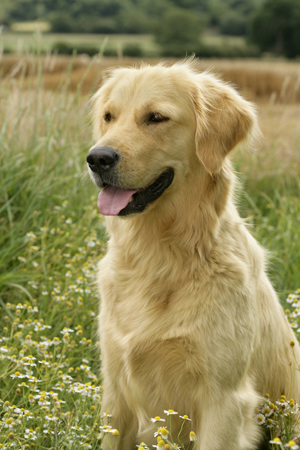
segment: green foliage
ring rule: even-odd
[[[136,0],[52,0],[2,0],[0,8],[0,21],[7,23],[12,23],[16,21],[30,21],[40,19],[48,21],[52,24],[52,31],[59,32],[91,33],[149,33],[156,26],[161,27],[161,19],[163,15],[176,9],[181,10],[184,18],[184,12],[188,11],[196,17],[200,17],[203,24],[221,27],[222,32],[236,34],[245,34],[245,24],[257,6],[258,0]],[[188,27],[187,33],[191,32]]]
[[[82,54],[86,54],[90,56],[93,56],[99,53],[100,48],[92,45],[72,45],[68,43],[64,42],[56,42],[52,47],[52,51],[63,55]],[[133,57],[143,57],[143,50],[141,46],[137,43],[129,43],[124,45],[121,49],[124,56]],[[115,57],[118,56],[118,50],[117,45],[109,44],[104,47],[103,54],[105,56],[111,56]]]
[[[144,33],[149,30],[149,20],[144,11],[140,9],[135,8],[131,8],[126,10],[120,11],[118,15],[117,14],[117,19],[118,29],[125,33],[129,33],[133,34]]]
[[[130,43],[132,44],[128,44],[124,45],[123,50],[123,54],[124,56],[133,57],[142,57],[143,55],[143,51],[141,47],[138,43]]]
[[[300,0],[266,0],[252,20],[250,31],[250,36],[255,43],[260,47],[262,51],[271,51],[283,54],[290,59],[300,55]]]
[[[227,35],[233,35],[238,36],[245,35],[247,31],[247,27],[248,19],[242,15],[239,14],[235,11],[229,11],[222,20],[221,23],[220,30],[222,34]]]
[[[52,45],[52,52],[56,52],[60,54],[68,55],[72,55],[73,53],[80,54],[88,54],[86,55],[92,56],[99,53],[99,48],[92,46],[76,46],[63,42],[58,42]]]
[[[256,58],[260,56],[259,48],[253,45],[247,45],[243,46],[237,45],[230,45],[224,44],[216,45],[200,44],[195,51],[196,56],[202,58],[228,58],[232,59],[239,58]]]
[[[208,44],[201,42],[193,42],[195,43],[183,44],[172,44],[164,45],[162,51],[161,55],[167,57],[176,57],[181,58],[191,54],[195,54],[198,58],[231,58],[229,59],[242,58],[259,57],[260,53],[259,48],[253,45],[248,45],[242,46],[238,45],[216,44]]]
[[[176,8],[166,11],[154,28],[154,34],[157,43],[161,45],[162,52],[162,56],[183,57],[194,52],[197,48],[199,44],[199,40],[201,33],[203,30],[203,25],[199,16],[198,15],[187,10]]]

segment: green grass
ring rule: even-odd
[[[122,35],[83,34],[65,33],[45,33],[41,34],[31,33],[22,33],[6,32],[2,37],[3,46],[13,52],[25,53],[37,48],[41,51],[45,52],[50,51],[57,42],[62,42],[70,45],[87,47],[86,46],[98,47],[100,49],[102,44],[106,41],[106,45],[112,48],[122,46],[129,44],[139,44],[144,52],[146,54],[157,53],[157,47],[151,35],[132,35],[128,34]]]
[[[230,46],[245,47],[246,45],[246,41],[244,37],[240,36],[230,36],[222,35],[215,33],[213,33],[208,30],[208,31],[204,32],[203,37],[203,42],[204,44],[217,46],[221,45]]]
[[[259,181],[254,184],[252,180],[245,179],[245,184],[240,203],[241,216],[248,218],[248,222],[252,225],[252,232],[256,238],[269,252],[269,273],[274,285],[283,304],[287,294],[292,291],[300,285],[300,249],[299,234],[300,206],[298,193],[300,189],[300,178],[289,179],[285,175],[273,178],[267,177]]]
[[[98,299],[94,281],[96,263],[105,251],[105,230],[96,205],[97,190],[86,177],[85,157],[92,143],[88,115],[88,98],[80,95],[80,86],[76,94],[68,93],[68,81],[55,92],[44,92],[41,88],[42,72],[30,89],[22,89],[24,78],[1,81],[0,124],[0,359],[0,448],[30,449],[66,449],[99,448],[102,436],[100,427],[104,419],[99,416],[102,389],[99,377],[99,354],[97,332]],[[299,226],[300,210],[298,197],[299,181],[296,177],[265,178],[259,182],[255,180],[256,171],[254,166],[244,178],[245,190],[239,207],[244,218],[251,215],[257,239],[271,251],[270,275],[283,300],[299,286],[300,260]],[[271,429],[272,437],[281,433],[284,439],[293,437],[291,424],[285,428],[287,422],[279,407],[278,428]],[[295,320],[291,311],[286,313],[291,322]]]
[[[145,56],[156,56],[159,52],[159,46],[156,44],[152,35],[138,35],[122,34],[118,35],[114,34],[109,35],[97,34],[52,33],[44,33],[6,32],[1,37],[4,49],[8,49],[12,52],[25,53],[37,48],[41,51],[46,52],[51,50],[54,44],[61,42],[70,45],[86,47],[90,46],[100,49],[102,44],[106,41],[106,46],[112,49],[125,46],[129,44],[139,44]],[[246,42],[243,37],[231,36],[223,36],[207,31],[203,33],[203,41],[204,45],[246,47]]]

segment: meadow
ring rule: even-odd
[[[99,343],[97,333],[97,316],[99,305],[94,279],[97,262],[106,251],[105,225],[97,207],[97,190],[88,179],[85,158],[92,144],[89,114],[89,100],[109,66],[137,64],[138,60],[80,57],[68,58],[49,54],[44,57],[27,54],[22,56],[4,55],[0,62],[0,315],[0,449],[100,449],[103,432],[110,432],[113,450],[117,433],[109,428],[109,415],[100,418],[101,395],[104,388],[101,384]],[[300,213],[299,193],[300,187],[299,64],[280,61],[211,61],[200,61],[203,69],[211,67],[225,79],[234,83],[247,98],[256,101],[263,137],[257,148],[251,150],[242,148],[234,152],[233,162],[240,179],[239,211],[253,229],[253,234],[269,252],[269,273],[297,338],[300,331],[298,304],[300,298],[300,251],[299,229]],[[282,398],[272,405],[266,396],[266,403],[257,413],[257,420],[268,430],[270,439],[280,438],[282,443],[275,440],[269,449],[300,444],[300,421],[297,404],[290,399]],[[175,448],[171,439],[160,432],[158,447]]]
[[[25,53],[37,48],[42,52],[49,52],[55,43],[62,42],[69,45],[80,46],[92,46],[100,49],[104,42],[111,48],[121,48],[129,44],[138,44],[141,48],[144,54],[148,56],[156,55],[159,51],[159,47],[155,41],[153,36],[149,34],[142,35],[130,34],[115,34],[109,35],[101,34],[49,33],[42,33],[16,32],[11,31],[2,34],[2,38],[3,48],[14,53]],[[243,47],[247,44],[243,37],[233,36],[221,36],[210,31],[203,34],[202,40],[204,44],[217,45],[234,45],[239,47]]]

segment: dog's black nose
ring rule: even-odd
[[[105,171],[109,170],[115,166],[119,160],[119,154],[113,149],[109,147],[93,147],[90,151],[86,159],[89,166],[92,171],[100,174]]]

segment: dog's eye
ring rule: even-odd
[[[157,112],[153,112],[149,114],[148,119],[148,123],[157,123],[164,122],[169,120],[170,119],[166,117],[161,114],[162,113]]]
[[[104,121],[106,122],[110,122],[112,118],[111,114],[108,112],[106,113],[105,113],[104,117]]]

